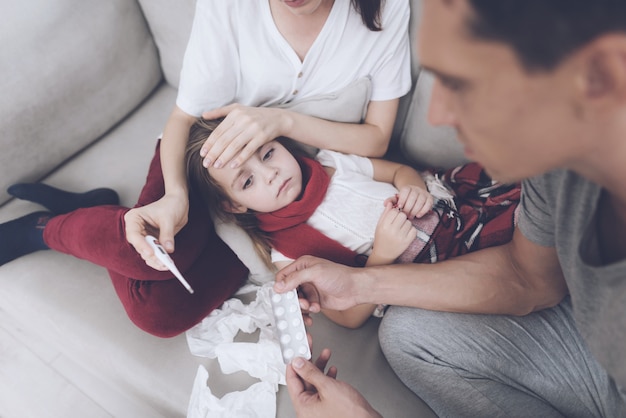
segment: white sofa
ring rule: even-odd
[[[194,0],[113,0],[105,1],[33,0],[26,2],[1,2],[0,11],[4,18],[0,30],[0,85],[2,96],[0,108],[0,223],[41,208],[34,204],[10,199],[5,190],[11,183],[39,181],[76,192],[103,186],[118,190],[123,205],[133,205],[143,183],[158,136],[175,101],[178,76],[194,10]],[[192,383],[199,364],[206,365],[211,375],[209,385],[217,395],[246,388],[252,380],[242,375],[221,375],[217,363],[191,355],[184,335],[169,339],[159,339],[137,329],[126,316],[103,268],[53,251],[42,251],[0,266],[0,322],[10,325],[13,339],[35,342],[37,356],[52,362],[60,357],[129,400],[113,415],[123,417],[180,417],[186,414]],[[349,332],[319,317],[311,329],[314,341],[314,354],[324,347],[333,349],[333,363],[339,367],[339,377],[356,386],[385,417],[434,416],[428,407],[401,384],[386,362],[378,346],[376,318],[368,322],[363,328]],[[413,61],[414,90],[402,100],[392,151],[419,165],[451,166],[463,160],[451,130],[427,126],[425,115],[431,79],[420,71],[416,57]],[[295,416],[284,386],[278,393],[277,417]],[[414,42],[420,2],[414,2],[411,29]],[[12,377],[0,372],[0,388],[10,384]],[[96,399],[101,395],[85,386],[81,389]],[[84,416],[79,407],[74,416]]]

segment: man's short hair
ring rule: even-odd
[[[626,34],[626,0],[468,0],[475,13],[468,22],[471,34],[477,38],[502,42],[511,46],[516,53],[522,65],[529,71],[551,70],[557,66],[569,55],[596,38],[604,34],[617,32]]]

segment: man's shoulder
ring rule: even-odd
[[[570,170],[562,169],[556,169],[526,180],[523,183],[526,188],[531,187],[542,192],[544,198],[548,200],[551,198],[567,197],[571,192],[577,191],[581,191],[581,189],[596,188],[595,184],[586,178]]]

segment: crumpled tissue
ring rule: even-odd
[[[274,417],[276,409],[276,394],[279,384],[285,384],[285,373],[286,367],[283,362],[279,344],[272,329],[273,317],[270,299],[270,289],[273,283],[269,283],[261,286],[250,285],[239,290],[238,295],[256,292],[256,298],[248,304],[237,298],[228,299],[220,309],[216,309],[200,323],[186,332],[188,345],[193,355],[217,359],[223,373],[228,374],[243,371],[260,380],[244,391],[228,393],[220,399],[214,396],[207,385],[208,371],[200,365],[194,384],[188,410],[188,418],[222,417],[236,417],[257,418]],[[239,332],[252,333],[259,329],[259,342],[239,342],[234,339]]]
[[[275,418],[276,412],[276,405],[274,385],[268,382],[258,382],[245,391],[241,392],[232,392],[225,395],[220,399],[212,394],[206,383],[210,375],[203,366],[199,366],[198,372],[195,379],[188,411],[187,417],[235,418]]]

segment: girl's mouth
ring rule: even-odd
[[[285,180],[281,186],[280,187],[278,191],[278,192],[277,196],[281,194],[287,187],[291,180],[291,178],[286,180]]]

